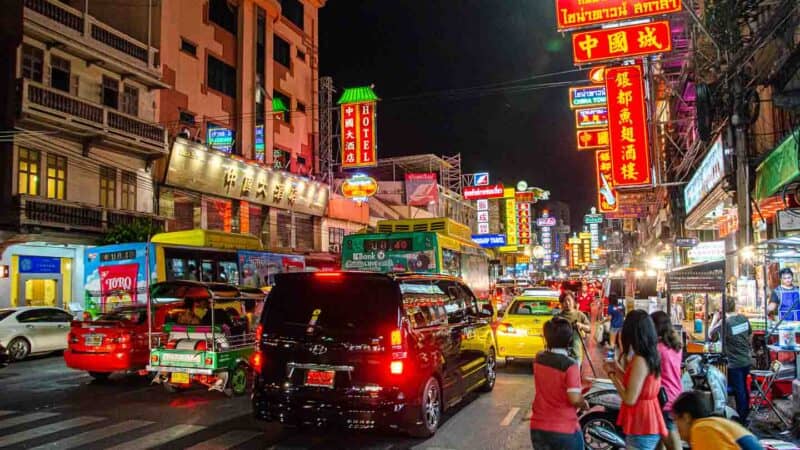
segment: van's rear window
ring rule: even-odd
[[[399,291],[395,283],[387,278],[350,277],[344,274],[340,277],[325,278],[305,277],[289,277],[281,279],[273,288],[266,303],[262,317],[265,331],[293,335],[303,335],[315,315],[314,326],[326,333],[331,331],[366,332],[393,326],[397,323],[400,304]]]

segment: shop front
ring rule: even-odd
[[[752,197],[758,207],[752,217],[756,243],[775,238],[800,234],[800,210],[795,185],[800,173],[800,151],[797,147],[800,143],[800,127],[785,138],[775,149],[770,152],[756,168],[755,186]]]
[[[83,257],[85,246],[68,244],[64,245],[52,245],[44,243],[28,243],[9,246],[3,254],[2,263],[7,269],[7,278],[0,279],[0,307],[37,306],[48,306],[59,307],[69,310],[80,310],[73,303],[82,301],[81,293],[83,270]]]
[[[265,249],[292,252],[305,252],[318,251],[322,246],[321,225],[328,204],[329,192],[328,185],[253,162],[248,162],[186,140],[178,138],[172,148],[163,186],[159,190],[159,213],[167,219],[167,232],[200,228],[235,233],[251,234],[261,239]]]

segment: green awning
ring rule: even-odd
[[[337,103],[338,104],[355,103],[375,101],[380,100],[370,86],[365,86],[363,87],[346,88]]]
[[[284,104],[283,100],[280,98],[275,97],[277,98],[273,98],[272,103],[272,112],[276,113],[281,112],[288,112],[289,110],[288,106]]]
[[[770,155],[756,168],[756,172],[755,187],[753,195],[756,201],[760,201],[773,195],[785,186],[789,182],[800,176],[800,168],[798,158],[798,129],[792,133],[772,151]]]

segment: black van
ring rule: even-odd
[[[437,430],[444,410],[460,401],[467,392],[474,390],[492,391],[495,381],[495,344],[489,321],[491,311],[479,311],[476,297],[458,278],[435,275],[393,275],[359,272],[280,273],[267,300],[257,332],[257,352],[253,358],[256,373],[252,400],[255,418],[295,425],[336,426],[354,429],[386,428],[401,429],[414,436],[430,436]]]

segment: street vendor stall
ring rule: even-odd
[[[709,332],[715,312],[719,312],[722,322],[722,329],[724,333],[725,273],[725,261],[716,261],[703,264],[674,269],[666,273],[667,306],[674,324],[685,332],[687,353],[706,353],[711,352],[718,353],[722,352],[721,343],[710,343]]]

